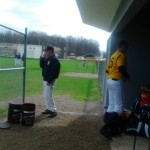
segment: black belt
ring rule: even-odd
[[[118,79],[112,78],[112,80],[117,81],[118,81]]]

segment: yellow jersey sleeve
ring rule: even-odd
[[[108,61],[110,62],[108,63],[106,68],[106,72],[110,72],[109,71],[112,67],[113,66],[113,62],[112,61]]]

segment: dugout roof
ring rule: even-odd
[[[76,0],[77,5],[83,22],[84,23],[98,28],[109,32],[116,32],[120,31],[123,27],[127,25],[127,23],[131,21],[131,20],[148,1],[148,0],[106,0]]]

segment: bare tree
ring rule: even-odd
[[[77,56],[82,56],[86,54],[91,53],[98,56],[100,55],[99,47],[99,43],[95,40],[91,39],[87,39],[82,37],[75,37],[71,36],[63,37],[59,35],[49,35],[44,32],[32,31],[28,33],[27,44],[42,45],[43,45],[43,47],[47,45],[51,45],[56,47],[60,47],[61,51],[60,57],[63,58],[64,58],[65,49],[67,55],[70,55],[70,53],[74,53]],[[20,35],[12,33],[13,32],[8,31],[6,32],[4,32],[0,33],[1,41],[6,41],[9,43],[15,43],[17,40],[17,42],[20,40],[19,44],[20,42],[21,44],[21,39]]]

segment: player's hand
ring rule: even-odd
[[[46,53],[44,51],[41,55],[41,57],[46,57]]]

